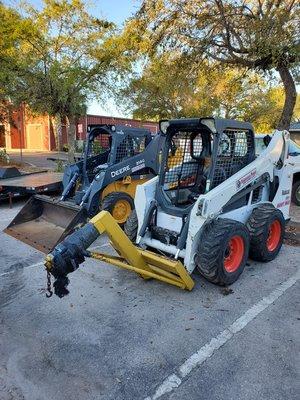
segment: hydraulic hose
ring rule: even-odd
[[[70,192],[73,187],[74,187],[79,176],[79,173],[75,172],[72,178],[63,192],[61,196],[60,200],[63,201],[66,199]]]

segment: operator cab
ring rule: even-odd
[[[166,120],[160,121],[160,129],[166,136],[166,143],[163,155],[159,186],[157,192],[158,202],[165,211],[186,214],[199,196],[206,193],[227,179],[255,159],[253,128],[250,124],[231,120],[208,118],[195,119]]]
[[[183,130],[178,131],[167,137],[167,144],[168,148],[167,161],[162,179],[162,185],[164,192],[171,203],[176,206],[183,206],[189,204],[194,201],[194,197],[205,192],[211,161],[211,157],[212,147],[211,143],[212,139],[211,132],[205,129]]]
[[[87,168],[89,172],[89,180],[91,183],[96,173],[103,169],[107,168],[112,142],[111,131],[111,127],[107,125],[89,125],[87,131],[87,138],[85,152],[85,158],[87,161]]]
[[[92,169],[91,179],[102,170],[104,170],[109,166],[119,163],[143,152],[152,139],[151,133],[148,129],[127,127],[124,130],[124,126],[112,125],[106,125],[88,125],[88,136],[86,153],[89,169]]]

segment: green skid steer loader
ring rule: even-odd
[[[83,158],[76,163],[65,168],[63,180],[63,192],[59,198],[42,195],[32,196],[4,232],[20,240],[45,253],[49,252],[70,233],[83,224],[102,209],[110,212],[119,225],[123,226],[134,207],[134,199],[137,185],[143,183],[157,175],[159,167],[159,156],[163,138],[159,134],[153,137],[148,129],[117,125],[89,125],[85,149]],[[98,154],[93,154],[94,148],[98,147]]]

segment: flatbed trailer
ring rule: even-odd
[[[26,173],[15,177],[9,178],[0,179],[0,200],[7,199],[11,201],[14,197],[18,197],[42,193],[49,192],[56,192],[62,190],[62,180],[63,174],[54,172],[42,171],[43,172]]]

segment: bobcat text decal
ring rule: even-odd
[[[254,177],[255,179],[256,173],[256,169],[254,169],[248,173],[241,178],[236,182],[237,186],[237,189],[239,189],[245,186],[251,182]]]
[[[290,204],[290,196],[286,196],[285,200],[277,204],[277,208],[281,208]]]

